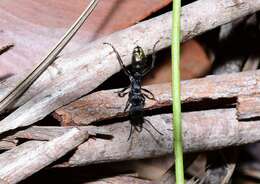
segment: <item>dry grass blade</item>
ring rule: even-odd
[[[7,51],[13,47],[14,47],[14,44],[7,44],[9,45],[2,46],[0,49],[0,55]]]

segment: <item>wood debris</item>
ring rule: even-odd
[[[260,89],[260,85],[257,80],[260,80],[260,71],[248,71],[250,72],[245,72],[229,74],[206,76],[205,78],[183,81],[181,85],[181,99],[183,104],[195,104],[201,102],[200,105],[206,102],[207,108],[217,106],[218,100],[227,104],[230,103],[236,103],[236,98],[240,96],[259,93]],[[115,92],[121,89],[117,89],[115,90],[109,90],[93,93],[55,111],[54,116],[64,125],[86,125],[91,123],[97,121],[119,117],[127,116],[127,112],[123,112],[125,105],[127,96],[124,98],[120,98]],[[171,88],[170,83],[164,84],[145,86],[145,88],[151,91],[157,100],[147,100],[145,108],[148,110],[156,109],[171,105]],[[192,106],[198,110],[203,107],[196,107]],[[211,105],[207,103],[212,102]]]
[[[158,17],[141,23],[124,30],[90,43],[86,48],[81,50],[81,52],[74,55],[59,58],[54,64],[58,70],[52,77],[51,83],[49,74],[54,72],[47,70],[35,83],[31,88],[37,90],[32,94],[27,96],[26,103],[0,122],[0,134],[20,127],[22,127],[30,125],[42,119],[58,108],[75,100],[81,96],[88,93],[95,88],[113,74],[119,71],[119,66],[115,57],[111,50],[103,45],[103,41],[114,43],[120,50],[123,59],[126,65],[130,64],[133,45],[139,44],[144,48],[146,53],[151,53],[152,44],[161,39],[161,41],[158,45],[158,51],[170,45],[171,25],[171,13],[167,13]],[[185,30],[182,30],[182,40],[186,40],[213,28],[231,21],[237,18],[254,12],[260,9],[260,1],[259,5],[253,0],[247,1],[242,4],[233,2],[234,6],[228,6],[216,0],[200,0],[183,7],[182,12],[182,26]],[[217,8],[213,12],[209,9],[201,14],[197,14],[197,9],[203,6],[207,6]],[[225,14],[232,11],[232,16],[220,16]],[[162,25],[156,29],[151,25],[155,24]],[[29,88],[28,93],[31,93]],[[194,17],[192,20],[190,17]]]
[[[172,155],[173,140],[172,133],[172,114],[169,108],[172,104],[170,83],[143,86],[154,94],[155,100],[146,100],[145,109],[145,117],[153,124],[144,123],[144,129],[139,132],[135,131],[128,142],[130,124],[128,117],[128,112],[124,111],[127,96],[120,98],[115,92],[121,89],[103,90],[90,93],[111,76],[120,70],[116,57],[109,47],[104,46],[103,42],[113,43],[119,50],[125,65],[131,64],[132,49],[137,44],[142,46],[147,54],[151,54],[153,44],[159,40],[157,51],[167,48],[171,43],[171,12],[169,12],[95,41],[87,45],[77,52],[59,57],[33,84],[18,101],[8,108],[11,112],[0,121],[0,148],[3,152],[0,156],[0,183],[17,183],[46,167],[51,170],[70,169],[77,167],[135,161],[141,159],[148,159]],[[203,152],[251,143],[260,141],[260,82],[260,70],[216,75],[211,75],[203,78],[181,81],[181,101],[184,109],[182,114],[184,149],[185,153]],[[220,26],[256,12],[260,10],[260,1],[251,0],[245,1],[199,0],[182,7],[182,42]],[[167,167],[168,172],[161,178],[150,181],[134,178],[129,175],[108,176],[92,181],[85,181],[81,183],[99,184],[104,183],[172,183],[171,162]],[[255,58],[257,52],[252,52],[250,56],[245,56],[234,61],[239,61],[238,69],[241,69],[245,60],[244,70],[249,70],[255,68],[259,65],[259,59]],[[15,82],[24,77],[20,76],[11,77],[0,83],[0,94],[1,98],[14,88]],[[31,125],[51,114],[60,122],[62,126]],[[223,182],[228,182],[236,166],[232,161],[224,174]],[[231,23],[222,27],[221,39],[225,39],[226,35],[230,34],[229,26],[236,26]],[[213,176],[219,169],[215,169],[209,171]],[[204,11],[197,12],[202,7],[209,7]],[[225,67],[220,72],[227,71]]]
[[[55,161],[76,147],[88,138],[87,132],[81,131],[75,128],[74,128],[63,135],[48,142],[42,142],[36,141],[28,142],[6,152],[0,155],[0,165],[2,166],[0,170],[0,178],[4,183],[13,184],[18,182],[24,179],[43,168]]]

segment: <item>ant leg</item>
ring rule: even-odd
[[[141,94],[141,102],[144,106],[145,104],[145,98],[144,94]]]
[[[143,120],[146,121],[155,131],[161,135],[164,135],[159,131],[157,130],[149,120],[145,119]]]
[[[153,49],[152,57],[152,61],[151,70],[154,66],[154,65],[156,58],[156,54],[155,49],[157,45],[159,42],[159,40],[154,44]]]
[[[129,125],[131,126],[129,135],[127,141],[129,141],[131,137],[133,129],[132,124]]]
[[[157,100],[153,97],[150,97],[146,94],[141,94],[148,99],[156,101]]]
[[[130,104],[129,101],[129,100],[128,98],[126,105],[124,109],[124,111],[125,113],[128,108]]]
[[[152,63],[150,68],[148,68],[145,70],[144,71],[142,74],[142,76],[144,76],[150,72],[154,67],[154,65],[156,58],[156,54],[155,50],[156,46],[159,42],[159,40],[154,44],[153,48],[152,59]]]
[[[141,88],[141,90],[142,90],[150,95],[149,97],[148,95],[143,93],[143,95],[147,98],[151,100],[156,100],[153,94],[153,93],[148,90],[144,88]]]
[[[155,96],[151,97],[146,94],[143,94],[146,98],[152,100],[156,101],[157,100],[153,97]]]
[[[123,97],[130,92],[124,92],[130,87],[126,87],[122,89],[122,90],[114,92],[117,93],[119,97]]]
[[[114,47],[112,44],[108,43],[104,42],[106,43],[102,43],[108,45],[112,48],[116,55],[120,65],[126,75],[129,76],[131,75],[130,72],[123,63],[123,62],[118,52]]]
[[[150,130],[145,127],[143,127],[152,137],[153,139],[154,137],[154,135],[149,131]]]

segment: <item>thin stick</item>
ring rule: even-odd
[[[101,127],[106,129],[113,138],[109,140],[107,139],[90,139],[85,143],[81,144],[71,158],[60,166],[69,167],[82,166],[92,164],[115,162],[130,160],[136,160],[148,158],[153,158],[172,154],[172,140],[173,142],[172,133],[172,114],[162,114],[149,117],[145,116],[164,135],[162,136],[156,133],[152,128],[148,127],[151,131],[153,135],[152,137],[147,131],[142,131],[141,133],[135,132],[131,137],[129,141],[127,141],[130,129],[130,125],[129,121],[121,122]],[[208,110],[188,112],[182,113],[183,141],[184,153],[220,149],[225,147],[234,146],[256,142],[260,140],[260,121],[237,121],[236,108],[225,108],[227,109]]]
[[[0,155],[0,166],[1,164],[0,173],[0,183],[13,184],[17,183],[26,178],[37,172],[48,165],[60,158],[70,151],[72,150],[85,141],[88,137],[88,133],[80,130],[76,128],[73,128],[66,133],[50,141],[46,142],[36,142],[34,141],[32,145],[31,142],[28,142],[19,146]]]
[[[6,45],[0,48],[0,55],[7,51],[13,47],[14,47],[14,44],[10,44]]]
[[[49,53],[29,74],[15,86],[13,90],[11,91],[5,96],[3,98],[0,102],[0,112],[2,112],[19,97],[20,97],[20,95],[24,93],[31,84],[44,72],[51,63],[55,60],[57,56],[63,49],[68,43],[83,24],[88,17],[94,9],[96,6],[98,2],[98,0],[92,0],[88,7],[85,10],[76,21],[65,34],[58,43]]]
[[[153,19],[145,21],[141,23],[103,38],[91,43],[78,53],[68,56],[70,58],[61,57],[55,61],[56,67],[61,72],[54,72],[55,74],[51,75],[53,80],[50,80],[49,72],[44,72],[41,76],[41,80],[37,80],[29,90],[17,102],[16,107],[23,105],[0,122],[0,133],[20,127],[30,125],[40,120],[58,108],[75,100],[91,91],[120,69],[117,60],[110,54],[110,50],[104,47],[103,42],[117,43],[115,45],[125,45],[120,48],[120,53],[123,57],[125,66],[131,64],[131,52],[133,45],[140,44],[148,53],[152,53],[151,44],[160,39],[164,40],[164,44],[159,44],[155,51],[168,47],[171,42],[169,38],[171,34],[171,12]],[[183,7],[182,26],[186,29],[182,31],[183,39],[185,40],[220,25],[228,22],[237,18],[254,12],[260,9],[260,1],[251,0],[243,1],[243,5],[239,6],[239,2],[227,1],[232,3],[227,4],[217,0],[200,0]],[[205,2],[208,7],[214,7],[214,11],[206,9],[199,15],[197,10],[205,6]],[[204,93],[205,86],[199,90]],[[12,77],[7,83],[11,82],[14,79]],[[254,76],[250,76],[252,80],[255,81]],[[217,92],[217,97],[223,94]],[[246,84],[252,87],[253,83]],[[162,26],[153,26],[158,24]],[[197,95],[201,95],[198,91]],[[3,93],[0,89],[0,94]],[[146,30],[145,32],[139,30]],[[242,85],[246,85],[244,82]]]
[[[172,28],[172,92],[173,102],[172,106],[173,114],[173,123],[174,131],[173,129],[174,142],[175,164],[176,184],[183,184],[185,183],[184,176],[183,159],[182,136],[181,113],[181,105],[180,84],[180,18],[181,4],[181,0],[174,0],[173,5],[172,21],[173,19]]]

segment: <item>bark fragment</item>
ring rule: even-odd
[[[246,119],[255,118],[260,117],[260,94],[254,94],[246,96],[241,96],[238,98],[237,115],[239,120]]]

